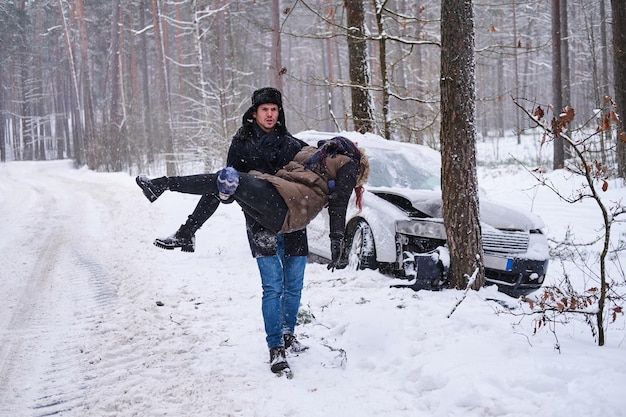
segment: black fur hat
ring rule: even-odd
[[[274,88],[270,87],[264,87],[253,92],[252,98],[252,106],[255,110],[260,104],[269,104],[267,103],[276,104],[280,108],[282,108],[282,96],[280,91]]]
[[[278,89],[271,87],[264,87],[254,91],[252,98],[252,105],[245,113],[242,119],[242,126],[251,126],[253,122],[253,114],[259,105],[268,103],[275,104],[279,107],[279,114],[276,128],[280,134],[288,133],[285,123],[285,118],[284,111],[282,107],[282,94]]]

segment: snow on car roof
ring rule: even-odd
[[[383,187],[404,188],[422,190],[440,190],[441,157],[439,152],[426,146],[387,140],[377,135],[368,133],[364,134],[345,131],[337,133],[310,130],[298,133],[295,136],[316,147],[318,140],[329,139],[338,136],[346,137],[365,149],[370,161],[371,172],[367,185],[371,187]]]

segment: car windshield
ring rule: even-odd
[[[420,154],[419,152],[406,152],[406,150],[376,149],[368,147],[367,152],[370,163],[370,175],[367,184],[373,187],[396,187],[423,190],[439,190],[441,186],[440,175],[440,165],[430,158]]]

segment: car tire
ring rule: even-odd
[[[370,225],[365,220],[359,220],[350,228],[351,232],[346,246],[346,260],[349,268],[355,270],[357,269],[362,270],[367,268],[375,270],[378,266],[376,259],[376,252],[374,238]]]

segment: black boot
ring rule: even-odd
[[[308,346],[304,345],[298,341],[295,335],[290,333],[288,333],[283,335],[285,349],[290,351],[294,353],[300,353],[306,351],[308,348]]]
[[[146,197],[151,203],[157,200],[159,196],[169,188],[168,183],[168,177],[162,177],[153,179],[149,179],[145,174],[141,174],[136,177],[136,181]]]
[[[293,375],[290,368],[288,362],[287,364],[286,357],[284,347],[280,346],[279,347],[271,348],[270,351],[270,367],[271,371],[279,376],[283,375],[283,374],[287,376],[287,378],[291,378]]]
[[[168,237],[155,239],[154,245],[163,249],[172,250],[180,247],[182,252],[195,252],[195,232],[198,228],[197,223],[190,218],[185,224],[181,225],[179,229],[172,235]]]

